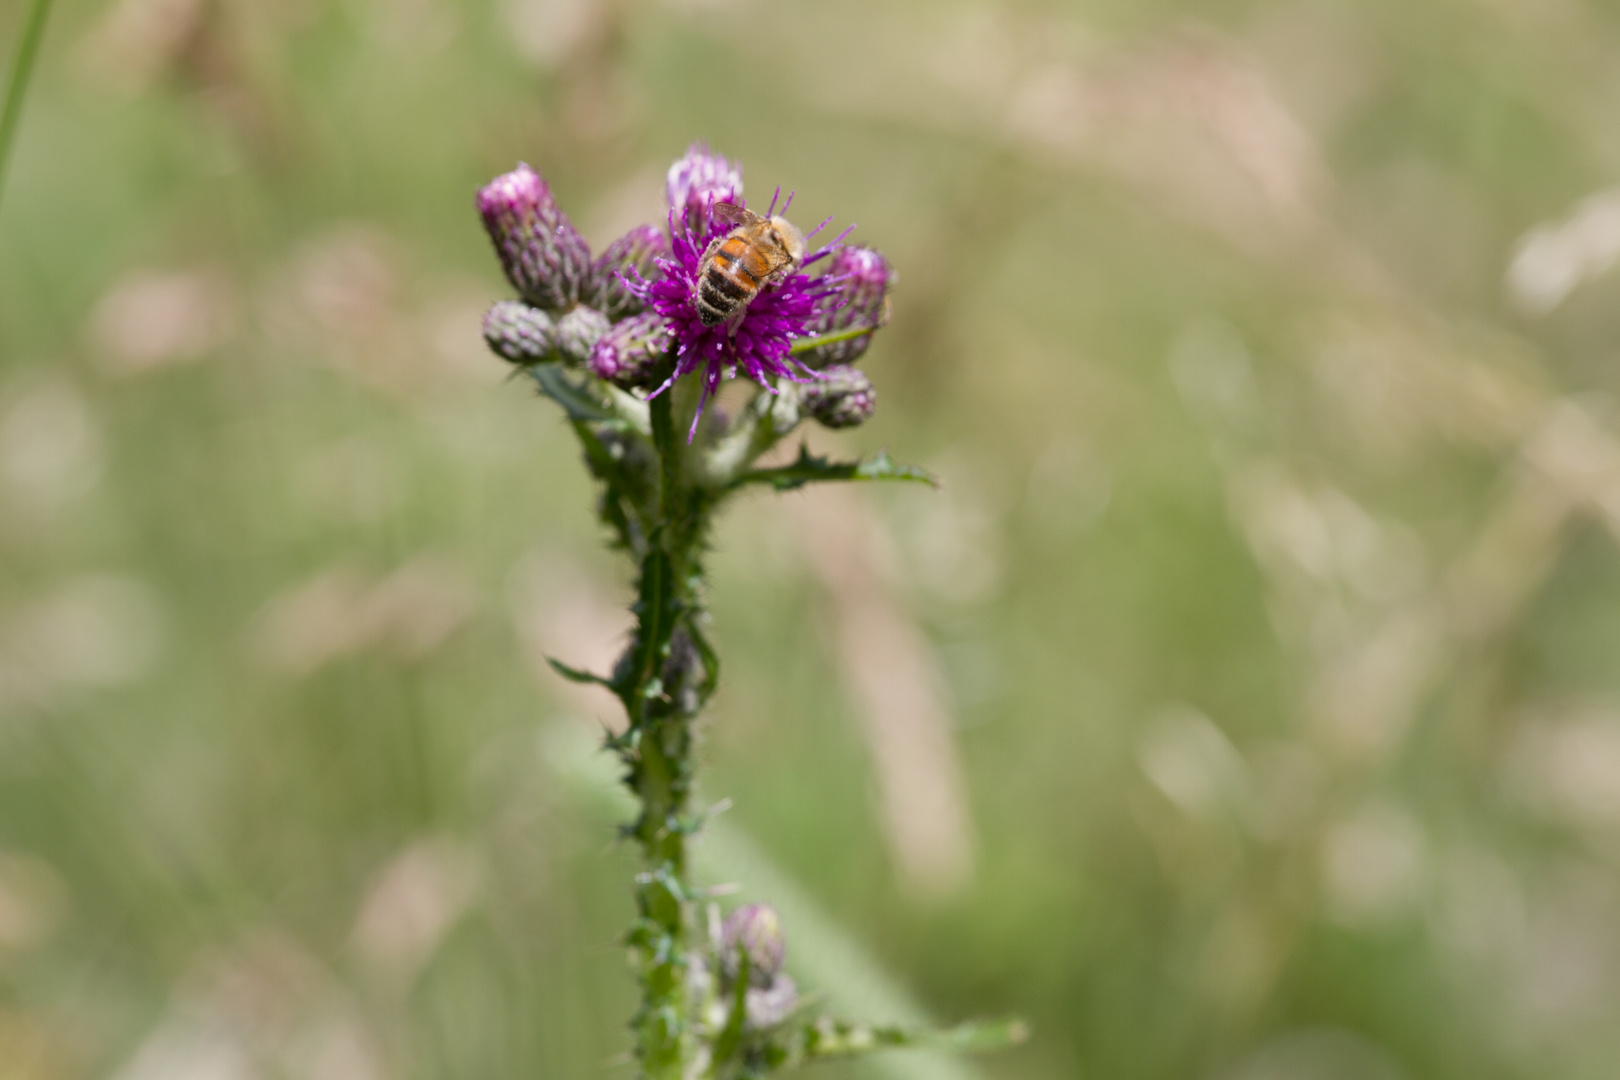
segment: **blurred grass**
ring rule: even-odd
[[[697,136],[743,161],[753,194],[784,184],[805,221],[835,214],[900,268],[894,319],[867,363],[883,399],[877,419],[841,443],[922,461],[946,477],[945,492],[869,491],[851,503],[752,498],[730,511],[713,557],[715,629],[728,669],[706,750],[729,819],[934,1015],[1028,1014],[1037,1038],[973,1066],[989,1076],[1151,1078],[1610,1077],[1620,996],[1616,495],[1613,235],[1615,12],[1601,3],[785,3],[125,0],[56,10],[0,204],[0,1078],[575,1077],[609,1072],[633,999],[614,938],[628,919],[629,856],[539,756],[540,732],[612,709],[575,698],[533,663],[539,646],[592,663],[611,652],[626,578],[598,543],[569,435],[477,342],[481,307],[507,291],[470,209],[473,189],[520,158],[544,172],[597,245],[657,211],[662,168]],[[945,723],[947,756],[884,758],[885,717],[868,715],[846,650],[861,596],[817,558],[818,520],[848,527],[886,611],[915,633]],[[962,776],[972,877],[931,894],[907,876],[905,783],[946,791]],[[0,6],[8,44],[26,6]]]
[[[5,97],[0,102],[0,183],[4,180],[5,168],[26,97],[26,93],[43,36],[50,8],[50,0],[34,0],[28,11],[26,20],[17,36],[17,45],[7,72]]]

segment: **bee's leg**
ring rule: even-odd
[[[743,304],[724,320],[728,337],[735,337],[739,327],[747,312],[747,304]]]

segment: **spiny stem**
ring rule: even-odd
[[[691,675],[671,664],[674,635],[697,609],[692,592],[694,549],[701,541],[704,517],[684,479],[681,458],[684,441],[676,423],[671,393],[652,400],[650,418],[654,447],[659,459],[659,479],[648,551],[641,564],[633,674],[620,693],[630,718],[633,745],[627,756],[632,787],[642,806],[633,832],[642,850],[644,869],[637,879],[638,925],[632,936],[641,957],[642,1007],[635,1020],[642,1074],[650,1080],[680,1080],[697,1054],[687,968],[694,893],[687,880],[686,822],[689,814],[693,760],[692,717],[681,707],[679,682]]]
[[[0,108],[0,193],[3,193],[4,180],[11,147],[20,118],[23,103],[43,37],[52,0],[34,0],[25,21],[13,62],[3,108]]]

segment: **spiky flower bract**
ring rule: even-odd
[[[597,343],[613,327],[607,316],[592,308],[581,304],[571,309],[557,321],[555,334],[558,350],[566,362],[583,364],[588,362]]]
[[[643,305],[631,287],[635,274],[646,280],[658,275],[657,260],[669,254],[669,242],[664,230],[654,225],[638,225],[610,244],[593,265],[591,278],[583,302],[615,320],[643,311]]]
[[[596,343],[590,359],[591,370],[596,376],[626,389],[638,388],[651,391],[667,376],[667,355],[673,338],[668,321],[656,312],[648,311],[630,317],[616,324]]]

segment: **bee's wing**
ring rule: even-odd
[[[759,216],[743,207],[727,202],[719,202],[712,207],[712,214],[715,219],[726,225],[734,227],[741,225],[752,224],[760,220]]]

